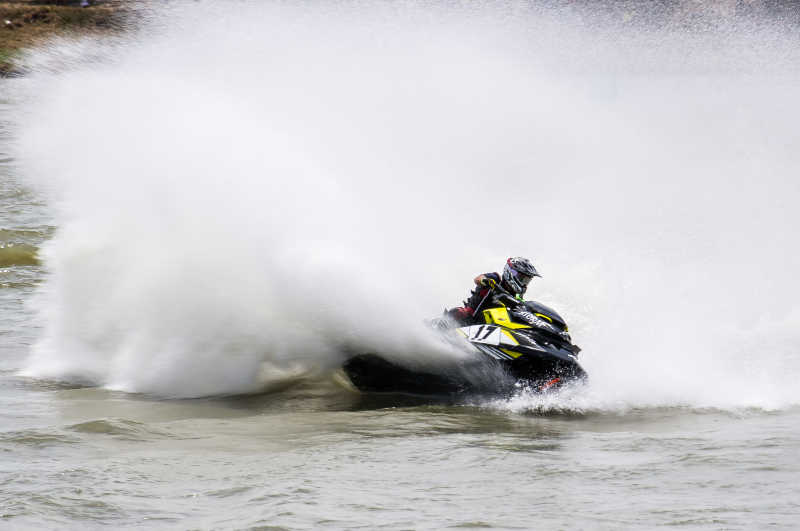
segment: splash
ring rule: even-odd
[[[544,274],[531,295],[561,310],[583,350],[597,401],[625,404],[798,404],[797,272],[800,261],[795,235],[800,147],[796,37],[780,26],[760,25],[741,32],[593,23],[582,13],[504,5],[461,7],[346,3],[325,7],[251,2],[229,9],[210,3],[177,4],[154,28],[104,50],[90,47],[94,41],[53,43],[42,58],[77,57],[67,68],[41,68],[20,83],[17,158],[27,178],[51,198],[59,232],[40,252],[51,273],[37,303],[46,329],[29,362],[30,375],[87,380],[113,388],[171,396],[195,396],[256,391],[264,386],[265,370],[318,372],[337,366],[347,349],[380,351],[405,360],[445,357],[423,333],[419,321],[461,301],[474,274],[498,268],[507,255],[528,255]]]

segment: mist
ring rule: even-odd
[[[41,252],[50,274],[34,303],[44,329],[25,372],[38,377],[75,380],[133,392],[182,397],[255,392],[288,371],[318,374],[336,368],[350,351],[378,351],[405,362],[454,357],[429,336],[420,322],[465,299],[476,274],[500,269],[508,256],[528,256],[542,273],[527,295],[557,309],[567,319],[592,383],[578,398],[566,397],[583,409],[661,406],[782,408],[799,403],[797,236],[800,156],[798,38],[779,24],[751,24],[746,31],[621,26],[564,10],[507,4],[424,5],[359,2],[328,5],[243,2],[234,8],[208,3],[175,4],[167,12],[153,11],[145,28],[126,38],[54,42],[32,56],[33,71],[16,85],[16,160],[27,180],[48,198],[58,232]]]

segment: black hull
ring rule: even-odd
[[[514,360],[502,361],[488,358],[437,370],[414,370],[389,361],[375,354],[362,354],[349,359],[343,366],[344,372],[359,391],[367,393],[395,393],[428,396],[455,396],[472,394],[477,395],[508,396],[519,391],[521,387],[536,391],[552,390],[567,383],[587,379],[586,371],[575,361],[545,355],[526,355]]]

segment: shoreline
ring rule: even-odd
[[[89,1],[87,6],[81,8],[81,1],[59,1],[45,2],[33,0],[27,1],[8,1],[0,2],[0,77],[16,77],[24,74],[24,65],[19,63],[19,59],[25,50],[41,45],[54,38],[73,35],[99,35],[115,33],[122,30],[125,15],[131,11],[131,6],[119,1]]]

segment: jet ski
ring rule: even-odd
[[[565,321],[556,311],[538,302],[517,300],[497,286],[484,299],[474,313],[472,323],[455,322],[446,310],[441,317],[429,320],[426,324],[445,342],[467,354],[447,366],[425,367],[399,363],[375,353],[364,353],[353,356],[344,363],[342,371],[350,385],[363,393],[397,393],[417,395],[511,395],[524,389],[536,392],[547,392],[557,389],[570,382],[585,380],[588,376],[577,360],[581,349],[573,343]]]

